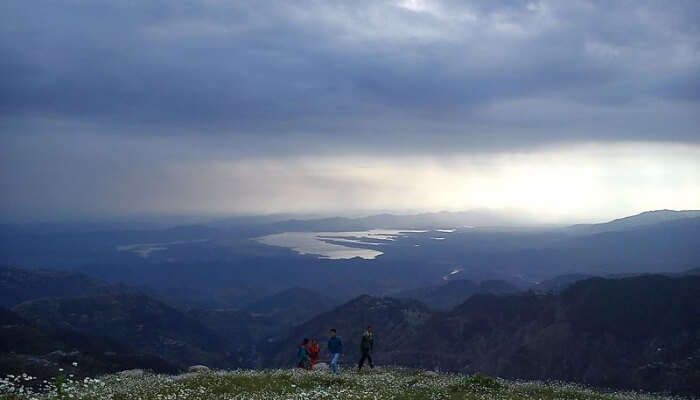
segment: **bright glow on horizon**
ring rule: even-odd
[[[397,155],[347,154],[311,156],[307,155],[237,158],[190,158],[172,157],[166,161],[152,157],[152,146],[115,150],[132,158],[124,159],[97,152],[90,158],[71,165],[48,157],[29,169],[16,169],[5,193],[13,194],[3,199],[2,209],[5,215],[25,216],[38,221],[44,216],[56,218],[107,217],[137,215],[220,215],[286,213],[325,215],[364,215],[376,211],[400,213],[486,209],[522,216],[544,223],[601,221],[656,209],[700,209],[700,146],[651,143],[612,143],[560,146],[517,152],[455,154],[438,157],[430,155]],[[95,180],[95,176],[111,175],[119,178]],[[81,168],[87,161],[99,169]]]
[[[523,213],[543,222],[616,218],[638,212],[662,208],[685,209],[700,208],[700,148],[679,145],[621,144],[585,145],[568,148],[553,148],[536,152],[466,155],[441,158],[423,156],[383,157],[355,156],[292,157],[280,159],[254,159],[199,165],[176,165],[169,173],[184,178],[196,187],[186,204],[197,204],[201,209],[223,213],[236,211],[277,212],[340,212],[374,209],[394,210],[457,211],[481,208]],[[205,182],[195,177],[202,171],[207,171]],[[189,211],[183,203],[181,211]]]

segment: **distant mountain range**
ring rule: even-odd
[[[415,214],[378,214],[355,218],[345,217],[312,218],[304,219],[290,218],[282,215],[242,217],[221,219],[208,224],[218,228],[237,228],[253,225],[263,226],[271,232],[306,231],[354,231],[383,228],[390,229],[429,229],[471,227],[505,227],[532,226],[537,224],[535,220],[516,213],[509,213],[490,210],[470,210],[472,211],[450,212],[446,211]],[[603,223],[572,225],[570,229],[587,233],[621,230],[686,218],[700,217],[700,210],[653,210]]]
[[[488,212],[419,214],[411,216],[381,215],[359,218],[342,218],[279,221],[274,218],[244,218],[233,221],[231,226],[186,226],[157,230],[99,232],[47,233],[5,232],[0,235],[0,264],[81,271],[91,277],[141,288],[157,297],[185,306],[212,308],[242,308],[254,301],[292,287],[321,288],[343,301],[363,293],[386,295],[412,288],[438,286],[444,276],[455,270],[461,271],[456,278],[474,281],[501,280],[520,288],[566,274],[595,275],[642,273],[675,273],[700,267],[700,217],[696,217],[697,211],[654,211],[604,224],[554,228],[538,228],[479,227],[478,220],[487,223]],[[426,230],[379,244],[355,243],[349,245],[380,250],[383,254],[375,259],[324,260],[312,255],[301,255],[288,248],[264,245],[255,239],[261,235],[294,230],[329,231],[359,230],[379,227]],[[433,231],[442,228],[457,230],[448,232]],[[477,228],[458,228],[473,223]]]
[[[514,213],[506,213],[488,210],[474,210],[459,212],[441,212],[406,215],[388,214],[380,214],[354,218],[340,217],[309,219],[304,220],[294,219],[272,222],[267,225],[271,229],[282,232],[291,231],[353,231],[382,228],[391,229],[422,229],[453,228],[473,226],[488,227],[496,226],[533,225],[533,220],[518,215]]]
[[[619,231],[637,228],[656,224],[666,222],[674,221],[689,218],[696,218],[700,217],[700,210],[684,210],[680,211],[672,210],[656,210],[643,212],[635,215],[617,219],[608,222],[595,224],[580,224],[571,226],[570,229],[580,233],[596,233],[614,231]]]

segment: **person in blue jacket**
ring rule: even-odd
[[[309,370],[311,367],[311,361],[309,353],[307,347],[309,342],[308,338],[304,338],[298,348],[296,361],[297,367]]]
[[[330,330],[330,337],[327,344],[328,351],[331,355],[330,367],[335,374],[339,373],[339,362],[343,352],[343,346],[341,338],[337,336],[337,332],[334,328]]]

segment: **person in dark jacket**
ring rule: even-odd
[[[371,354],[373,350],[374,341],[372,327],[368,326],[362,337],[361,342],[361,357],[358,366],[358,372],[362,367],[366,359],[369,363],[371,369],[374,367],[372,358]]]
[[[336,329],[331,329],[329,333],[330,333],[330,337],[327,344],[328,351],[331,356],[330,367],[335,374],[339,373],[339,362],[343,352],[343,347],[342,340],[337,335]]]
[[[297,353],[296,361],[297,363],[297,367],[305,369],[311,369],[311,361],[309,353],[307,349],[309,342],[309,338],[304,338],[299,347]]]

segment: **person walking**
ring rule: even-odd
[[[311,361],[309,353],[307,349],[309,342],[309,338],[304,338],[298,348],[297,355],[296,359],[297,367],[309,370],[311,367]]]
[[[360,371],[364,364],[365,360],[369,361],[370,369],[374,367],[372,358],[371,354],[373,350],[374,341],[372,327],[368,326],[366,330],[363,334],[361,341],[361,357],[358,366],[358,371]]]
[[[343,352],[343,346],[341,338],[337,336],[337,332],[334,328],[329,330],[330,336],[327,344],[328,352],[330,353],[331,357],[330,365],[331,369],[335,374],[339,373],[339,362]]]

